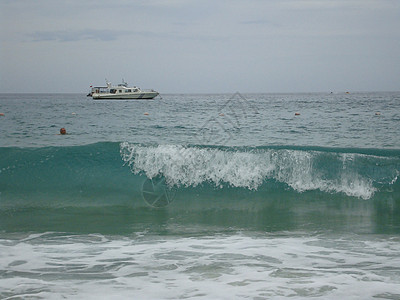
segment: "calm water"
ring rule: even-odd
[[[94,101],[79,94],[67,94],[51,95],[41,94],[1,95],[0,110],[6,116],[1,119],[2,133],[1,146],[5,147],[56,146],[79,145],[107,141],[164,144],[196,144],[246,146],[258,146],[281,145],[392,149],[399,149],[400,94],[396,93],[318,94],[242,94],[221,95],[163,95],[162,100],[144,101]],[[70,135],[61,139],[55,136],[61,127],[66,127]],[[205,130],[212,133],[204,137]],[[217,143],[221,138],[225,138],[222,143]],[[218,115],[224,112],[224,118]],[[294,116],[297,111],[301,116]]]
[[[0,299],[60,299],[93,299],[104,298],[169,299],[184,298],[207,299],[277,299],[289,297],[327,299],[400,299],[400,93],[276,94],[235,94],[218,95],[162,95],[162,99],[133,101],[94,101],[79,94],[0,94],[0,173]],[[60,127],[66,127],[68,135],[58,135]]]

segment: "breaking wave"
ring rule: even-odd
[[[379,156],[371,154],[344,152],[336,152],[331,149],[320,150],[277,147],[273,148],[265,147],[244,148],[171,145],[158,145],[150,146],[123,142],[120,146],[120,151],[123,161],[130,166],[133,173],[138,174],[144,173],[148,178],[164,177],[168,185],[179,187],[195,187],[205,183],[210,183],[220,188],[227,186],[256,190],[265,182],[272,181],[283,183],[298,193],[313,190],[318,190],[330,193],[343,193],[347,195],[364,199],[369,199],[383,186],[394,185],[398,180],[400,165],[400,159],[398,155],[392,156]]]

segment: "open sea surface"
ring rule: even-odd
[[[400,92],[376,93],[246,94],[169,94],[153,100],[93,100],[82,94],[0,94],[0,299],[361,299],[400,299]],[[68,135],[58,135],[60,127],[65,127]]]

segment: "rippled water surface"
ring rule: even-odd
[[[35,94],[2,94],[0,100],[0,111],[6,115],[1,119],[2,135],[1,146],[9,146],[78,145],[103,141],[151,143],[234,145],[239,146],[284,145],[337,147],[384,148],[400,148],[400,140],[397,135],[400,130],[400,93],[312,94],[235,94],[218,95],[163,95],[162,99],[146,101],[94,101],[82,95],[61,94],[57,95]],[[65,127],[69,133],[69,137],[61,139],[55,136],[61,127]]]

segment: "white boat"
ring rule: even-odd
[[[128,84],[124,81],[116,86],[113,86],[110,82],[106,81],[107,86],[99,86],[95,87],[91,86],[91,92],[86,96],[90,96],[94,99],[152,99],[159,95],[158,91],[152,90],[143,90],[136,86],[132,87],[128,87]]]

